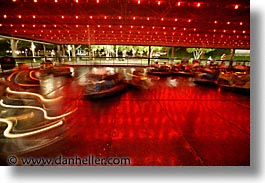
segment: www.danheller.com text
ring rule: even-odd
[[[25,166],[44,165],[52,166],[61,165],[66,165],[73,166],[78,165],[107,166],[130,166],[131,164],[131,159],[128,157],[101,157],[93,155],[89,155],[85,157],[74,156],[72,157],[65,157],[61,155],[58,156],[54,158],[34,157],[25,157],[9,156],[7,159],[8,164],[12,166],[17,165]]]

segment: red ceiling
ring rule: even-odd
[[[58,0],[0,0],[0,35],[4,35],[60,44],[108,44],[149,45],[174,46],[202,47],[225,48],[235,48],[250,49],[250,0],[160,0]]]

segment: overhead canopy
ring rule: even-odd
[[[54,43],[57,44],[107,44],[148,45],[199,47],[250,49],[250,0],[135,0],[0,0],[0,35],[3,35]]]

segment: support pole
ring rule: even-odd
[[[67,45],[68,55],[69,58],[68,61],[71,61],[71,54],[72,46],[71,45]]]
[[[60,61],[59,62],[60,65],[61,61],[61,45],[57,45],[56,56],[56,60]]]
[[[150,66],[150,63],[151,59],[150,61],[151,55],[151,46],[149,46],[149,47],[148,51],[149,49],[148,54],[148,66]]]
[[[10,40],[10,41],[12,53],[12,57],[16,57],[17,55],[16,50],[17,52],[17,47],[19,40],[13,39]]]
[[[230,52],[230,58],[229,67],[231,68],[233,64],[235,52],[235,49],[231,49]]]
[[[44,57],[44,61],[46,61],[46,47],[43,43],[43,48],[44,52],[43,50]]]
[[[171,55],[172,61],[174,64],[174,59],[175,55],[174,57],[175,52],[175,48],[176,47],[172,46]]]
[[[72,52],[72,58],[76,59],[74,60],[77,61],[76,56],[76,49],[75,45],[72,45],[71,54]]]
[[[65,46],[63,45],[61,45],[62,49],[62,56],[65,56]]]
[[[33,62],[36,62],[36,59],[33,57],[35,57],[35,53],[36,45],[35,47],[34,42],[31,42],[31,48],[32,52]]]

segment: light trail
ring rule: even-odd
[[[32,70],[31,72],[30,70],[29,77],[33,80],[39,81],[39,79],[33,76],[33,72],[34,73],[36,72]]]
[[[14,82],[20,86],[28,87],[32,87],[35,86],[33,87],[40,86],[39,84],[26,84]]]
[[[27,119],[32,118],[34,117],[34,113],[32,112],[31,112],[27,114],[23,114],[15,117],[8,117],[4,119],[13,120],[13,119],[16,120],[23,120]]]
[[[13,82],[19,85],[20,86],[30,87],[35,86],[40,86],[40,84],[26,84],[15,82]],[[12,82],[11,79],[15,74],[19,73],[19,71],[16,71],[12,73],[7,77],[7,81],[8,81]],[[29,77],[34,80],[38,78],[35,78],[31,77],[31,73],[29,73]]]
[[[4,134],[5,137],[10,138],[19,138],[28,136],[37,134],[42,132],[47,131],[51,129],[55,128],[62,125],[63,123],[63,121],[61,120],[58,122],[54,124],[44,128],[37,130],[32,131],[30,132],[14,134],[10,133],[13,127],[13,123],[7,119],[3,118],[0,118],[0,122],[5,123],[8,125],[6,129],[5,129],[3,134]]]
[[[53,102],[58,100],[64,97],[61,96],[56,98],[50,99],[46,99],[41,95],[36,93],[28,92],[15,91],[11,90],[8,86],[6,89],[6,90],[8,93],[22,95],[29,95],[37,97],[42,101],[45,102]]]
[[[12,98],[7,95],[6,94],[6,98],[9,100],[21,101],[26,102],[31,101],[35,101],[35,99],[28,99],[22,98],[24,99],[18,98],[20,99],[16,98]],[[48,110],[52,110],[44,105],[46,104],[41,103],[44,110],[45,108],[46,112]]]
[[[43,109],[39,107],[31,106],[18,106],[8,105],[3,103],[3,99],[0,100],[0,105],[7,108],[12,108],[27,109],[32,109],[41,110],[44,114],[44,118],[49,120],[53,120],[65,117],[65,116],[69,115],[77,110],[77,108],[76,108],[73,110],[67,113],[54,117],[50,117],[47,115],[47,111],[46,111]]]
[[[137,77],[141,79],[139,80],[144,80],[148,79],[148,78],[144,76],[136,75],[129,73],[126,74],[133,77]]]
[[[13,126],[13,130],[16,131],[16,129],[15,128],[18,123],[18,120],[23,120],[27,119],[32,118],[34,117],[34,113],[33,112],[26,114],[24,114],[14,117],[13,116],[11,117],[4,118],[11,121],[14,121]]]
[[[8,82],[9,81],[11,81],[11,79],[13,76],[14,75],[19,72],[17,71],[12,73],[7,77]]]

